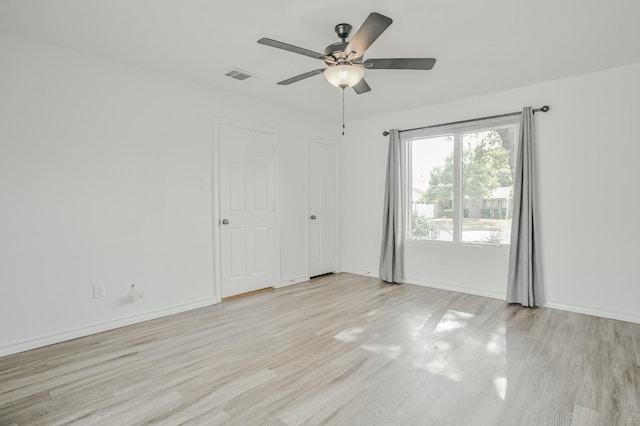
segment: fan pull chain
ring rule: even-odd
[[[343,86],[342,91],[343,89],[342,96],[342,134],[344,137],[345,131],[345,97],[344,92],[345,94],[345,89]]]

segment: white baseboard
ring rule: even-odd
[[[545,301],[542,303],[543,307],[584,314],[635,323],[640,323],[640,315],[636,315],[606,310],[590,307]],[[412,278],[407,278],[403,281],[407,284],[417,285],[451,291],[487,297],[505,301],[505,294],[473,288],[445,283],[441,283]],[[345,268],[343,272],[359,275],[377,277],[377,274],[374,275],[369,272],[362,270],[349,268]]]
[[[584,314],[600,317],[636,323],[640,323],[640,316],[616,312],[594,308],[575,305],[544,301],[542,304],[543,307]],[[453,285],[413,279],[405,279],[406,284],[412,284],[452,291],[476,295],[493,298],[501,300],[506,300],[505,295],[495,292],[480,290],[463,286]]]
[[[366,276],[375,278],[379,278],[378,270],[374,271],[368,271],[359,269],[351,268],[343,268],[341,272],[346,273],[350,273],[352,274]]]
[[[0,346],[0,357],[9,355],[45,346],[93,334],[166,316],[199,308],[216,304],[215,299],[202,299],[202,300],[160,309],[155,311],[132,315],[115,320],[94,324],[87,326],[68,330],[39,337],[16,342]]]
[[[640,316],[636,315],[621,313],[589,307],[544,301],[543,305],[545,308],[549,308],[590,315],[594,316],[635,323],[640,323]]]
[[[462,293],[492,298],[501,300],[505,300],[505,294],[474,288],[464,286],[454,285],[447,283],[441,283],[417,279],[411,278],[405,278],[404,283],[445,290]]]
[[[304,277],[299,277],[283,281],[279,284],[273,287],[276,288],[280,288],[289,286],[297,284],[311,280],[310,279],[310,277],[306,276],[302,276]]]

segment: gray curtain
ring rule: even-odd
[[[402,186],[402,171],[403,149],[398,129],[392,129],[390,134],[384,204],[382,238],[379,272],[380,279],[393,283],[402,283],[404,276],[404,247],[403,243],[404,229],[404,219],[402,199],[403,195]]]
[[[540,280],[537,248],[536,227],[536,219],[535,174],[533,149],[534,141],[534,120],[532,107],[525,107],[522,112],[520,135],[517,148],[517,160],[514,183],[514,200],[509,262],[507,297],[507,303],[518,303],[528,307],[538,306]]]

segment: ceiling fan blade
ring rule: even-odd
[[[362,94],[370,91],[371,89],[369,85],[367,83],[363,78],[357,84],[353,86],[354,91],[358,94]]]
[[[362,25],[358,30],[344,51],[348,54],[353,53],[353,58],[360,58],[364,53],[379,36],[390,26],[393,21],[392,19],[378,13],[372,12],[366,19]]]
[[[267,38],[260,38],[257,43],[277,48],[291,52],[311,57],[317,59],[324,59],[326,55],[296,46],[282,42]]]
[[[310,71],[296,76],[279,82],[276,84],[281,85],[288,85],[299,81],[319,74],[323,73],[325,69],[318,69],[316,70]]]
[[[363,64],[371,64],[367,69],[397,69],[420,70],[431,70],[435,64],[436,59],[432,58],[386,58],[384,59],[367,59]]]

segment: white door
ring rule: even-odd
[[[336,215],[336,150],[334,146],[309,141],[308,158],[308,169],[309,201],[308,205],[309,219],[309,273],[311,277],[335,271]]]
[[[275,134],[232,125],[219,124],[220,196],[220,248],[221,296],[226,297],[274,286],[277,278],[276,270],[275,219],[275,185],[276,141]]]

